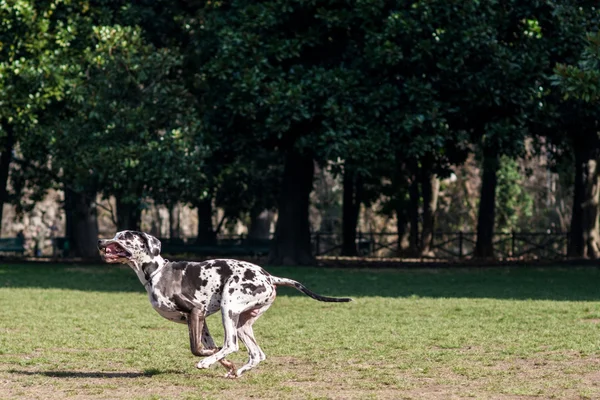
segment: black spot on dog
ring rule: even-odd
[[[267,291],[267,288],[263,285],[259,285],[255,291],[254,294],[259,294]]]
[[[229,290],[229,294],[234,294],[232,293],[236,290],[234,288],[230,288]]]
[[[233,272],[228,262],[219,260],[219,261],[214,262],[213,265],[217,267],[217,271],[220,276],[220,281],[221,285],[219,286],[223,287],[227,281],[233,274]]]
[[[244,290],[245,293],[255,295],[268,291],[264,285],[258,285],[258,286],[251,283],[244,283],[241,285]]]
[[[142,264],[142,270],[144,273],[146,281],[150,281],[150,276],[157,270],[159,266],[157,262],[149,262]]]
[[[236,276],[233,277],[234,282],[237,283],[239,282],[240,278],[240,277],[236,275]]]
[[[149,238],[148,236],[148,246],[151,254],[155,257],[159,255],[161,248],[161,244],[159,240],[155,238],[150,236]]]
[[[194,307],[193,303],[187,298],[186,298],[179,294],[175,294],[172,299],[176,306],[178,311],[188,312],[189,314]]]
[[[194,298],[196,290],[203,286],[206,286],[207,282],[200,277],[202,268],[201,264],[197,263],[180,263],[175,264],[186,264],[183,266],[181,266],[183,270],[181,281],[181,290],[182,294],[188,298]]]
[[[245,291],[250,290],[254,290],[256,287],[257,286],[251,283],[243,283],[241,286]]]
[[[244,276],[244,280],[253,280],[256,276],[255,272],[254,272],[250,270],[246,270],[244,273],[243,278]]]

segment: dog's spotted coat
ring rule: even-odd
[[[218,259],[201,262],[170,262],[160,256],[161,244],[159,240],[152,236],[142,232],[132,231],[123,231],[117,233],[113,239],[99,241],[98,246],[102,258],[109,263],[127,263],[135,272],[146,289],[153,308],[162,316],[170,321],[187,324],[189,329],[191,352],[198,356],[208,356],[197,364],[197,368],[206,368],[218,361],[228,369],[227,377],[237,377],[255,366],[266,357],[255,340],[252,326],[259,316],[269,308],[275,299],[277,285],[294,287],[316,300],[330,302],[349,302],[350,298],[336,298],[321,296],[309,290],[303,285],[293,280],[273,276],[257,265],[247,262],[229,259]],[[204,322],[204,318],[221,310],[225,336],[223,348],[217,348]],[[248,348],[249,362],[238,369],[224,357],[238,350],[238,338]]]

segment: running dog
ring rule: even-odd
[[[113,239],[99,240],[98,249],[104,262],[127,264],[134,270],[147,292],[153,308],[162,316],[170,321],[188,324],[191,351],[194,355],[204,357],[196,366],[201,369],[208,368],[218,360],[228,371],[225,377],[234,378],[253,368],[266,358],[254,336],[252,325],[274,302],[276,295],[276,286],[290,286],[317,300],[327,302],[350,302],[351,298],[337,298],[322,296],[311,291],[300,283],[290,279],[273,276],[257,265],[247,262],[230,259],[217,259],[200,262],[171,262],[161,257],[161,244],[158,239],[146,233],[134,231],[122,231],[117,233]],[[217,349],[205,323],[205,318],[221,310],[224,333],[224,346]],[[238,338],[243,342],[249,352],[249,361],[239,369],[224,358],[239,349]]]

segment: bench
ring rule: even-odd
[[[0,238],[0,252],[13,253],[17,253],[22,254],[25,252],[24,243],[24,239],[16,237],[14,238]]]
[[[64,237],[55,237],[53,240],[53,256],[68,257],[70,252],[70,243],[68,238]]]

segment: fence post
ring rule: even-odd
[[[459,231],[459,258],[463,258],[463,230]]]

